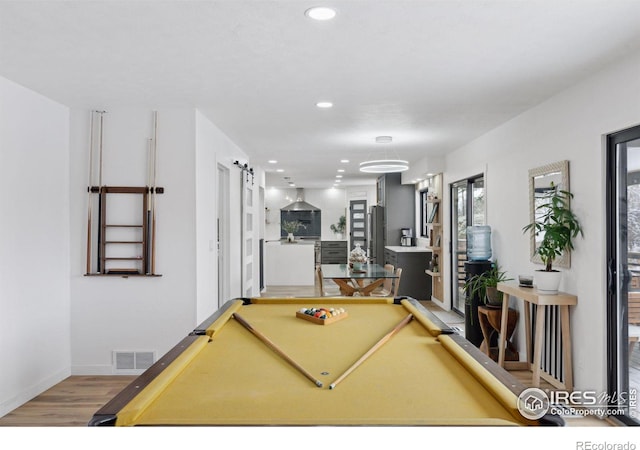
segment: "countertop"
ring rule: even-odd
[[[293,242],[288,242],[285,240],[269,240],[264,243],[270,246],[277,246],[281,245],[283,246],[304,245],[315,245],[316,240],[296,240]]]
[[[413,252],[418,252],[431,253],[431,250],[428,249],[424,247],[412,246],[386,246],[385,249],[396,252],[400,253],[402,252],[406,253]]]

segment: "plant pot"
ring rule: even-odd
[[[465,305],[465,325],[464,330],[466,339],[479,348],[484,338],[480,325],[478,315],[478,306],[477,299],[475,296],[474,299],[469,300]]]
[[[554,270],[549,272],[541,270],[537,270],[534,275],[534,281],[537,289],[539,293],[549,295],[553,295],[558,293],[558,291],[562,276],[562,272]]]
[[[352,265],[353,270],[358,271],[362,270],[362,262],[353,262]]]
[[[293,233],[288,233],[287,240],[287,242],[294,242],[295,239]]]
[[[486,287],[486,295],[485,301],[487,306],[492,307],[502,307],[503,293],[498,291],[496,287],[492,287],[488,286],[490,287]]]

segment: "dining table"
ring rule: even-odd
[[[373,263],[362,264],[361,268],[357,269],[352,268],[349,264],[321,264],[322,278],[333,280],[339,287],[342,294],[346,296],[362,295],[363,296],[370,296],[372,292],[382,285],[387,278],[397,278],[397,274],[393,271],[386,270],[383,266]]]

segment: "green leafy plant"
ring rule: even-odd
[[[502,271],[497,260],[491,264],[491,268],[487,271],[483,273],[477,274],[469,278],[465,283],[463,287],[466,294],[466,301],[469,305],[476,294],[482,302],[487,303],[487,289],[496,288],[498,283],[514,280],[506,275],[506,271]]]
[[[553,261],[565,251],[570,251],[574,249],[573,241],[578,235],[583,236],[583,231],[579,221],[570,208],[570,201],[573,197],[572,193],[560,189],[552,183],[551,188],[542,198],[543,202],[535,208],[537,220],[523,227],[523,232],[533,232],[535,237],[543,234],[541,243],[535,250],[540,257],[545,267],[544,271],[553,272]]]
[[[344,215],[339,218],[339,220],[336,224],[332,224],[330,227],[331,231],[335,233],[344,234],[344,233],[346,229],[346,218]]]
[[[300,228],[306,228],[306,226],[299,221],[295,220],[297,221],[283,221],[281,225],[283,230],[288,233],[293,233],[297,232]]]

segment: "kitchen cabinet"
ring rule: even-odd
[[[432,291],[431,278],[424,272],[428,269],[431,258],[431,253],[428,249],[419,247],[388,246],[384,249],[385,260],[384,264],[392,264],[395,269],[402,268],[402,273],[398,295],[411,297],[417,300],[430,300]]]
[[[316,241],[315,246],[315,260],[316,264],[346,264],[348,259],[347,241]]]

